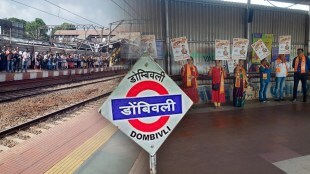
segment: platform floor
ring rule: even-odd
[[[184,174],[278,174],[286,173],[293,174],[310,174],[310,103],[304,103],[300,102],[292,103],[290,101],[280,102],[259,103],[255,101],[246,102],[245,108],[235,108],[229,105],[225,106],[221,110],[213,109],[211,104],[194,106],[172,133],[157,153],[157,172],[160,174],[169,174],[173,173]],[[75,172],[81,174],[93,173],[94,174],[104,173],[111,174],[124,173],[124,167],[128,172],[128,164],[134,164],[128,173],[133,174],[143,174],[148,173],[149,169],[148,154],[143,150],[141,150],[135,161],[131,162],[137,154],[137,149],[130,139],[118,132]]]
[[[32,138],[21,143],[10,149],[0,153],[0,173],[4,174],[23,173],[27,174],[58,173],[65,173],[67,174],[72,173],[86,160],[100,147],[109,140],[112,135],[117,132],[117,128],[115,127],[106,120],[102,118],[98,112],[98,108],[85,112],[81,112],[71,119],[56,126]]]
[[[276,174],[285,173],[306,174],[310,174],[310,158],[306,157],[310,154],[310,104],[298,102],[293,104],[287,101],[282,103],[272,102],[266,104],[256,103],[248,104],[245,109],[229,109],[218,112],[212,112],[203,108],[199,108],[195,109],[184,118],[160,149],[158,152],[158,173],[163,174],[175,173],[182,174],[194,173],[219,174]]]

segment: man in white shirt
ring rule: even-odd
[[[276,78],[275,95],[276,98],[275,101],[284,101],[283,96],[283,83],[284,83],[286,78],[288,74],[288,68],[289,66],[287,62],[284,54],[280,54],[278,58],[276,59],[275,64]]]
[[[27,72],[28,65],[28,61],[30,58],[30,53],[28,49],[25,49],[27,50],[23,52],[22,57],[22,73],[25,69],[25,72]]]

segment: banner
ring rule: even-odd
[[[230,56],[230,44],[229,40],[215,40],[215,60],[229,60]]]
[[[253,36],[253,43],[257,42],[260,38],[262,40],[269,51],[270,52],[271,52],[273,40],[273,34],[266,34],[258,33],[254,33]],[[261,60],[257,55],[254,50],[252,53],[252,64],[260,64],[260,60]],[[271,54],[264,58],[267,58],[269,62],[271,59]]]
[[[279,39],[279,54],[290,54],[291,52],[291,36],[289,35],[285,36],[280,36]]]
[[[121,51],[122,57],[130,59],[136,59],[140,58],[140,49],[141,39],[140,32],[122,32],[118,34],[119,39],[122,39],[122,47]]]
[[[179,37],[181,38],[177,38],[171,39],[172,53],[173,51],[174,60],[177,61],[185,60],[190,58],[189,47],[188,48],[187,38],[185,37]]]
[[[254,51],[260,60],[261,60],[268,57],[268,56],[272,54],[270,52],[264,43],[260,38],[259,40],[251,45]]]
[[[232,59],[234,60],[239,59],[246,60],[247,56],[248,47],[249,41],[248,39],[239,38],[235,38],[234,37],[233,42]]]
[[[156,59],[157,57],[157,50],[156,46],[155,35],[142,35],[141,38],[141,52],[142,54],[146,54],[150,55],[153,59]]]

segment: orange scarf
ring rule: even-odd
[[[221,74],[220,87],[220,94],[223,94],[225,92],[224,89],[224,74],[222,70],[222,67],[221,69]]]
[[[184,65],[186,66],[186,86],[188,87],[192,85],[191,82],[191,80],[189,80],[191,76],[191,72],[190,65],[188,64]]]
[[[241,72],[236,72],[236,76],[235,74],[236,78],[235,83],[235,87],[238,88],[241,86],[241,82],[240,73],[242,73],[243,79],[242,77],[243,81],[242,84],[243,82],[243,91],[245,87],[246,76],[244,68],[243,69],[242,67]]]
[[[185,68],[183,69],[187,69],[182,72],[186,74],[183,74],[183,76],[186,75],[186,87],[188,87],[192,86],[192,79],[191,81],[190,77],[195,74],[192,74],[191,69],[191,65],[187,64],[185,64]],[[197,82],[195,77],[194,79],[193,79],[196,85],[197,88]],[[196,70],[194,66],[193,67],[193,71],[195,72]]]
[[[306,59],[304,55],[302,56],[301,67],[301,73],[305,73],[306,71]],[[295,61],[294,72],[297,72],[299,63],[299,57],[298,55]]]

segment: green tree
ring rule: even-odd
[[[54,35],[57,30],[76,30],[76,27],[72,24],[68,23],[65,23],[61,24],[61,25],[54,28],[53,29],[51,34]]]
[[[38,18],[37,17],[34,21],[28,22],[26,23],[25,30],[26,34],[30,39],[43,40],[49,40],[47,39],[49,38],[47,34],[48,28],[47,30],[45,22],[42,19]]]
[[[12,17],[13,18],[5,18],[5,20],[7,20],[11,22],[13,22],[22,23],[24,27],[26,26],[27,22],[26,20],[25,22],[25,20]]]

